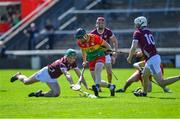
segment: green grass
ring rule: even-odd
[[[58,80],[60,84],[61,88],[61,96],[56,98],[29,98],[27,95],[31,92],[41,89],[48,92],[48,86],[44,83],[38,83],[31,85],[23,85],[21,82],[17,81],[13,83],[10,83],[9,80],[12,75],[18,71],[20,71],[29,76],[35,72],[35,70],[0,70],[0,118],[62,118],[130,118],[138,118],[142,117],[147,118],[151,117],[154,118],[180,118],[180,82],[178,82],[169,86],[174,93],[163,93],[162,89],[155,85],[153,85],[152,93],[149,94],[148,97],[136,97],[132,94],[132,90],[140,86],[140,83],[135,83],[130,87],[128,89],[126,93],[121,94],[117,93],[115,97],[109,97],[109,90],[105,89],[101,89],[104,91],[99,95],[103,98],[96,99],[92,99],[78,96],[81,93],[74,91],[70,90],[69,85],[64,76],[60,77]],[[116,84],[117,88],[121,88],[124,84],[127,78],[133,73],[134,69],[114,69],[113,72],[118,76],[119,80],[112,79],[115,84]],[[180,69],[165,69],[165,77],[179,75]],[[88,69],[85,72],[85,77],[88,83],[88,84],[92,85],[93,83]],[[106,74],[103,70],[103,79],[106,79]],[[78,77],[74,76],[74,80],[77,81]],[[94,92],[88,91],[92,94]],[[74,72],[70,72],[74,75]]]

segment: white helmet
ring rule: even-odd
[[[134,19],[134,24],[138,27],[143,28],[141,27],[146,27],[147,25],[147,21],[146,17],[142,16],[138,17]]]

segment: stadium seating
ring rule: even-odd
[[[95,28],[95,22],[97,17],[101,16],[105,17],[107,26],[112,29],[118,40],[120,48],[129,48],[131,43],[132,37],[132,33],[134,29],[134,25],[133,22],[134,18],[138,16],[143,15],[147,17],[149,21],[149,26],[152,30],[156,40],[156,44],[158,48],[179,48],[180,44],[179,35],[180,37],[180,0],[140,0],[142,1],[134,0],[82,0],[78,1],[70,0],[60,0],[51,8],[46,12],[34,20],[38,27],[40,32],[37,37],[36,41],[37,45],[43,41],[47,38],[47,34],[43,31],[45,22],[48,18],[52,21],[56,28],[55,31],[55,38],[54,49],[62,49],[73,48],[78,49],[77,45],[76,45],[73,32],[74,33],[77,28],[81,27],[85,28],[88,32]],[[27,50],[27,37],[23,33],[23,31],[21,31],[6,44],[8,50]],[[45,49],[47,44],[45,41],[44,44],[37,49]],[[123,63],[125,64],[121,64],[122,67],[126,67],[128,63]],[[123,59],[125,62],[125,57]],[[119,66],[119,64],[116,65]]]
[[[74,30],[79,27],[82,27],[88,30],[88,31],[92,30],[95,26],[95,21],[98,16],[104,16],[106,19],[107,26],[111,28],[114,31],[119,31],[115,33],[119,41],[120,46],[123,48],[128,48],[131,42],[132,30],[134,29],[133,20],[134,18],[138,16],[143,15],[147,16],[148,19],[149,17],[149,27],[153,29],[157,29],[158,30],[154,30],[155,37],[157,40],[157,47],[179,47],[180,45],[179,37],[180,19],[179,9],[180,7],[179,1],[174,0],[170,1],[166,1],[162,0],[158,1],[148,0],[143,0],[139,2],[138,1],[128,0],[130,1],[122,0],[114,0],[110,1],[106,0],[101,2],[91,9],[96,10],[107,10],[105,13],[95,13],[93,14],[89,13],[85,13],[73,14],[75,15],[77,19],[63,30]],[[117,10],[129,9],[130,12],[116,12],[108,13],[108,10]],[[72,41],[71,37],[66,37],[66,42],[68,45],[73,44],[70,46],[74,47],[74,43]],[[134,9],[142,9],[142,11],[138,12],[133,12]],[[122,30],[126,30],[129,32],[124,33],[118,32]],[[172,10],[167,10],[172,8],[177,8],[177,10]],[[54,47],[56,48],[60,48],[59,45]],[[157,8],[157,11],[151,12],[151,10],[156,10]],[[173,44],[172,41],[176,42],[176,44]],[[171,28],[175,28],[175,30],[171,30]],[[59,42],[63,42],[64,41],[58,40]],[[143,11],[143,10],[147,10],[148,11]],[[148,9],[150,9],[149,13]],[[69,38],[69,42],[68,44],[68,40]],[[65,47],[60,47],[63,48]]]

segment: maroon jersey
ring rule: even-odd
[[[57,78],[63,74],[64,73],[60,70],[63,69],[63,68],[67,70],[67,71],[74,68],[77,68],[77,66],[76,62],[72,64],[68,63],[67,58],[65,55],[63,58],[62,56],[62,58],[57,60],[51,64],[49,65],[48,66],[48,70],[49,74],[51,77],[52,78]]]
[[[157,54],[155,43],[154,38],[150,30],[149,30],[145,28],[146,29],[138,29],[134,32],[133,36],[133,40],[138,40],[138,44],[141,49],[143,54],[144,54],[145,58],[145,60],[147,60],[151,57]]]
[[[114,35],[110,29],[106,28],[105,28],[103,33],[99,34],[101,33],[98,33],[97,29],[92,30],[91,33],[91,34],[95,34],[99,36],[103,39],[110,44],[110,38]]]

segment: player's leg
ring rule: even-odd
[[[134,82],[139,81],[140,74],[138,70],[132,74],[128,79],[125,84],[123,88],[116,90],[116,92],[125,92],[130,85]]]
[[[101,87],[109,88],[110,86],[110,84],[104,80],[101,79],[99,90],[99,92],[103,92],[102,91]],[[94,81],[95,84],[95,75],[94,71],[91,71],[91,75]]]
[[[140,81],[139,80],[139,79],[141,75],[140,75],[139,71],[137,71],[133,73],[126,82],[126,84],[124,86],[124,90],[125,90],[134,82]]]
[[[151,71],[153,75],[153,76],[159,85],[163,88],[167,87],[166,86],[171,84],[179,80],[180,80],[178,77],[170,78],[169,78],[165,80],[164,81],[163,77],[161,69],[161,66],[160,68],[161,64],[161,60],[159,55],[155,55],[157,56],[153,56],[152,60],[149,62],[149,64]]]
[[[109,63],[107,64],[106,62],[105,66],[107,74],[108,82],[109,83],[111,84],[112,82],[112,67],[111,63]]]
[[[161,68],[160,69],[161,60],[159,55],[155,55],[149,59],[145,64],[145,65],[142,76],[143,78],[144,85],[143,86],[143,93],[138,93],[142,95],[139,96],[146,96],[148,91],[148,84],[149,78],[151,75],[155,76],[153,75],[159,74],[159,78],[162,77]]]
[[[154,74],[153,76],[160,86],[164,89],[166,86],[176,82],[176,81],[180,80],[180,77],[179,76],[171,77],[164,79],[163,80],[162,73],[156,73],[158,74]]]
[[[28,95],[30,97],[58,97],[60,94],[60,87],[58,83],[59,82],[47,82],[48,87],[49,85],[50,91],[46,92],[41,91],[43,90],[38,90],[37,92],[33,92]]]
[[[106,55],[105,58],[105,66],[107,74],[108,82],[109,83],[111,84],[112,82],[112,68],[111,59],[110,55]]]
[[[95,72],[94,71],[90,71],[91,73],[91,75],[95,83]]]
[[[51,82],[48,83],[47,81],[47,84],[51,90],[49,92],[45,92],[43,93],[44,97],[58,97],[60,94],[60,87],[58,83],[59,82],[55,82],[49,83]]]
[[[94,81],[95,85],[92,85],[92,89],[94,92],[95,96],[96,96],[100,95],[98,94],[99,90],[99,85],[97,84],[96,83],[95,68],[96,61],[94,60],[95,61],[91,61],[89,62],[89,66],[91,73],[91,75]]]
[[[17,73],[12,77],[11,78],[11,82],[13,82],[17,80],[20,80],[22,82],[26,85],[32,84],[33,83],[38,82],[40,81],[35,78],[36,73],[29,77],[26,76],[18,72],[19,73]]]
[[[97,85],[93,86],[93,91],[94,89],[96,93],[96,90],[99,91],[101,80],[101,73],[104,65],[105,64],[101,62],[97,62],[95,65],[95,71],[94,69],[95,79],[95,84]],[[97,92],[95,95],[98,96]]]
[[[30,93],[29,96],[30,97],[34,96],[37,97],[43,97],[41,96],[46,97],[56,97],[60,95],[60,87],[57,81],[57,79],[52,79],[50,76],[48,72],[48,68],[46,67],[44,68],[37,73],[36,74],[35,76],[37,80],[38,80],[45,83],[49,86],[50,90],[49,92],[43,92],[42,90],[35,92]]]
[[[143,90],[139,90],[139,89],[134,91],[134,95],[137,96],[143,96],[143,97],[147,95],[148,89],[148,82],[150,74],[150,71],[146,66],[143,71],[142,77],[143,79]]]
[[[104,64],[103,62],[97,62],[95,65],[95,77],[96,81],[95,79],[96,83],[97,85],[98,83],[97,88],[99,84],[100,86],[100,84],[106,86],[108,86],[106,87],[110,89],[111,96],[114,96],[115,94],[115,85],[110,84],[106,85],[108,84],[106,82],[101,80],[101,74]]]
[[[152,84],[151,80],[153,79],[150,79],[151,76],[150,76],[148,81],[148,87],[147,91],[150,92],[152,91]]]

